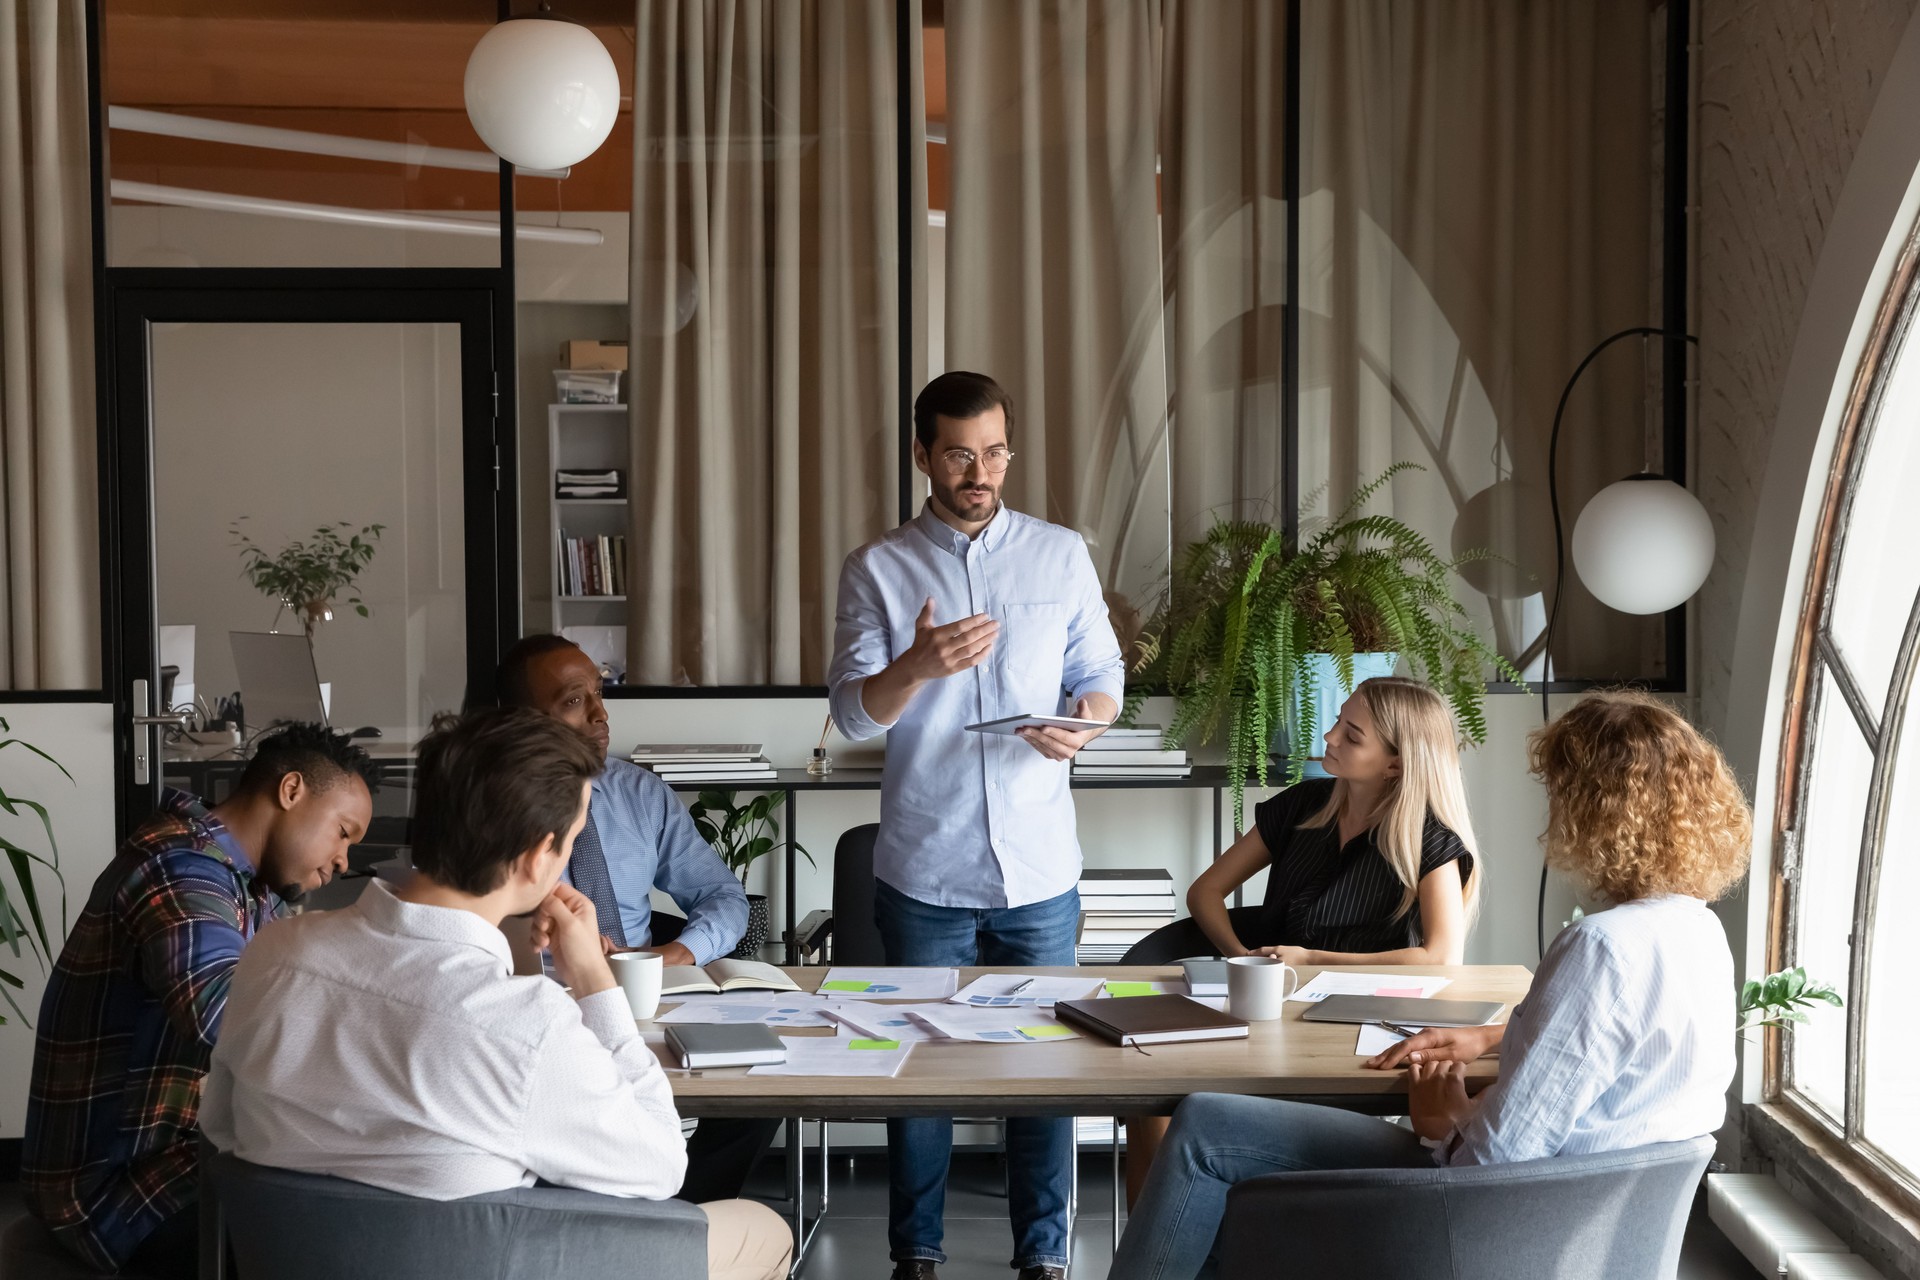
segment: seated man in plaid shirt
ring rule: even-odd
[[[374,765],[347,737],[313,725],[293,725],[262,738],[231,797],[210,808],[185,792],[167,791],[159,812],[130,835],[99,879],[54,968],[41,1005],[21,1167],[32,1211],[74,1255],[103,1270],[130,1264],[144,1274],[192,1277],[197,1253],[196,1130],[200,1093],[240,951],[265,923],[287,913],[287,903],[346,869],[348,846],[362,837],[370,820]]]

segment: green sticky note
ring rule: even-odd
[[[1125,997],[1144,996],[1154,994],[1153,983],[1144,981],[1109,981],[1105,985],[1109,997]]]
[[[855,1039],[849,1042],[850,1050],[894,1050],[899,1048],[899,1042],[895,1040],[863,1039]]]
[[[1017,1028],[1019,1031],[1031,1038],[1038,1039],[1068,1037],[1074,1034],[1071,1029],[1060,1025],[1050,1024]]]
[[[822,991],[834,991],[860,993],[868,991],[873,984],[867,982],[844,980],[836,980],[822,983],[818,989]]]

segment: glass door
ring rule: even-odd
[[[357,737],[388,769],[375,812],[405,819],[412,747],[436,716],[488,692],[500,649],[518,630],[516,598],[497,589],[517,571],[507,432],[497,423],[490,299],[466,291],[188,290],[118,295],[115,308],[118,539],[126,715],[122,811],[130,825],[149,813],[164,784],[219,799],[237,776],[253,738],[279,720],[319,720]]]

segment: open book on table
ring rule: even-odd
[[[711,961],[705,966],[668,966],[662,974],[662,997],[691,993],[718,993],[744,990],[798,992],[802,989],[779,968],[762,962],[727,958]]]

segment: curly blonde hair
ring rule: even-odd
[[[1643,692],[1613,691],[1590,695],[1529,739],[1529,770],[1545,783],[1549,804],[1548,826],[1542,838],[1547,861],[1616,903],[1671,893],[1714,901],[1743,877],[1749,864],[1752,812],[1722,753],[1670,707]]]

